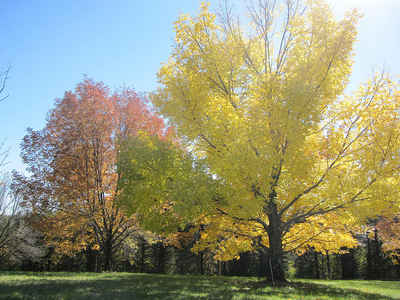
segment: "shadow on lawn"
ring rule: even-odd
[[[367,300],[390,299],[394,299],[394,298],[377,294],[372,294],[357,290],[336,288],[337,287],[331,287],[326,285],[313,283],[293,283],[293,287],[303,295],[328,296],[340,299],[344,298],[344,297]]]
[[[263,281],[252,281],[245,283],[242,282],[241,286],[250,288],[250,294],[265,296],[265,300],[274,296],[283,299],[325,299],[328,297],[333,299],[376,300],[389,300],[400,299],[398,298],[394,298],[377,294],[367,293],[362,291],[349,289],[350,288],[345,289],[327,286],[322,284],[312,283],[308,283],[292,282],[283,287],[277,288],[266,288],[270,283]]]
[[[370,294],[357,291],[352,291],[329,287],[323,285],[302,283],[295,283],[289,287],[279,288],[266,287],[265,283],[250,281],[246,282],[242,280],[226,277],[178,276],[171,276],[148,274],[132,274],[121,276],[110,274],[97,279],[93,278],[73,281],[68,279],[69,275],[64,279],[48,280],[40,278],[35,280],[11,281],[0,285],[0,299],[118,299],[172,299],[176,300],[183,299],[231,299],[236,296],[245,299],[252,296],[267,298],[274,296],[283,299],[296,299],[312,295],[312,299],[329,296],[338,299],[345,299],[350,298],[364,300],[393,299],[393,298]]]
[[[68,277],[61,280],[50,280],[42,279],[18,281],[10,282],[6,284],[0,284],[0,299],[197,299],[201,298],[224,299],[230,299],[233,295],[232,291],[229,291],[231,284],[225,284],[226,290],[220,285],[217,286],[210,280],[195,279],[191,278],[187,280],[183,277],[150,276],[134,274],[125,277],[115,278],[111,277],[78,281],[68,280]]]

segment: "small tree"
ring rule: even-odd
[[[1,143],[0,146],[0,255],[4,255],[7,251],[9,244],[10,240],[15,233],[18,221],[19,209],[19,197],[17,197],[11,193],[9,176],[7,174],[4,170],[8,153],[8,151],[4,149],[4,143]]]
[[[16,237],[19,226],[21,221],[20,216],[20,206],[19,208],[20,201],[20,197],[12,193],[10,189],[10,184],[9,180],[7,176],[3,175],[0,179],[0,256],[6,255],[11,249],[12,242]]]

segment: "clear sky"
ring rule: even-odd
[[[2,0],[0,15],[0,36],[2,41],[0,49],[0,70],[11,66],[7,88],[9,96],[5,101],[0,103],[0,138],[10,150],[7,169],[23,170],[23,165],[19,157],[19,145],[28,127],[40,130],[45,124],[46,114],[52,107],[55,98],[63,96],[64,91],[72,89],[82,80],[84,73],[95,80],[104,82],[113,89],[125,86],[133,87],[139,92],[148,92],[154,90],[157,86],[156,74],[162,62],[166,61],[170,53],[174,38],[173,23],[180,13],[195,14],[198,10],[200,0],[79,0],[24,0]],[[400,8],[400,0],[329,0],[338,17],[343,16],[344,12],[353,7],[358,7],[364,15],[359,26],[359,40],[356,45],[356,61],[351,82],[351,89],[367,79],[374,68],[383,66],[393,74],[400,74],[400,19],[398,15]],[[219,0],[211,1],[212,7],[216,7]]]

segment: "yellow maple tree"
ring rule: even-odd
[[[322,234],[330,241],[342,231],[342,243],[349,245],[354,243],[345,233],[343,225],[349,216],[357,223],[393,204],[399,192],[393,185],[393,178],[399,174],[400,118],[400,99],[397,83],[384,73],[376,74],[353,95],[344,94],[351,73],[359,14],[355,11],[350,12],[341,20],[336,20],[325,1],[259,1],[259,5],[250,7],[250,26],[241,26],[228,8],[220,12],[222,21],[218,21],[216,15],[210,12],[207,4],[202,4],[199,16],[182,15],[175,23],[175,45],[169,59],[158,72],[160,87],[152,96],[153,103],[175,128],[195,157],[203,159],[214,178],[220,179],[225,188],[221,190],[225,203],[219,206],[218,224],[211,222],[209,226],[229,226],[235,222],[246,222],[247,233],[258,229],[263,232],[261,244],[268,245],[273,281],[284,281],[283,258],[284,249],[301,233],[303,242],[314,235],[320,238]],[[235,256],[232,239],[218,245]],[[236,243],[248,248],[239,236]],[[324,246],[336,247],[331,241]]]

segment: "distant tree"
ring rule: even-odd
[[[400,215],[396,215],[391,217],[384,217],[380,218],[376,225],[376,229],[375,232],[382,244],[382,249],[386,255],[390,257],[395,264],[400,264]]]
[[[19,197],[11,192],[10,185],[10,179],[4,169],[8,155],[8,151],[4,149],[4,143],[0,143],[0,257],[6,254],[10,249],[10,242],[16,234],[16,230],[18,227],[20,207],[19,206]],[[6,99],[9,95],[5,93],[6,86],[6,82],[8,78],[9,68],[0,74],[0,102]]]
[[[9,254],[9,252],[12,248],[11,242],[16,236],[18,226],[19,228],[20,216],[20,197],[12,192],[10,184],[10,177],[5,168],[6,162],[7,164],[8,150],[4,150],[4,143],[0,143],[0,257]]]
[[[0,179],[0,256],[6,255],[12,250],[13,246],[13,242],[15,240],[20,223],[20,197],[12,193],[10,189],[10,181],[7,175],[3,175]]]
[[[34,264],[41,265],[40,270],[45,270],[45,258],[48,251],[47,247],[43,243],[43,235],[38,231],[33,229],[28,222],[26,222],[23,215],[18,217],[14,227],[14,230],[7,242],[5,251],[3,253],[3,262],[10,267],[19,268],[28,262]]]
[[[31,211],[33,224],[45,233],[47,243],[55,248],[60,254],[74,253],[84,250],[89,253],[98,249],[102,255],[105,270],[112,270],[114,256],[124,241],[136,227],[135,216],[127,217],[118,205],[120,190],[121,169],[117,167],[117,157],[120,150],[119,145],[124,139],[145,132],[150,135],[162,136],[169,133],[165,130],[164,121],[151,112],[144,101],[131,89],[111,94],[105,85],[86,79],[76,87],[75,92],[67,91],[63,98],[56,100],[55,108],[50,111],[46,125],[42,130],[36,131],[29,128],[21,147],[21,154],[30,176],[14,174],[14,189],[23,195],[23,205]]]

